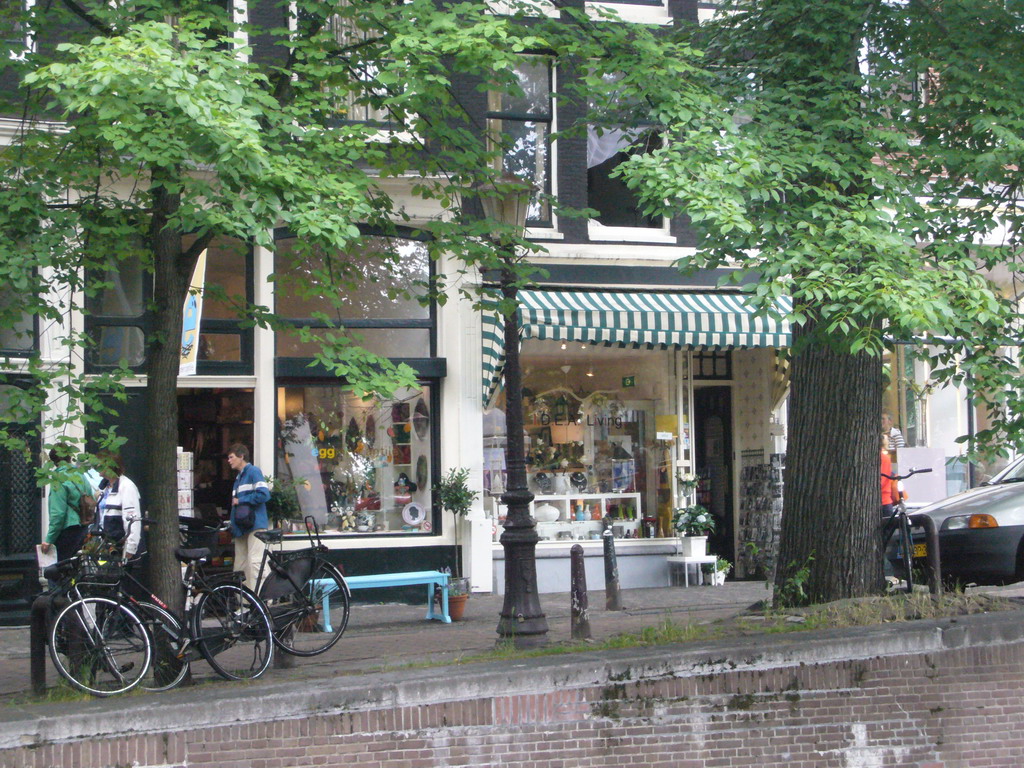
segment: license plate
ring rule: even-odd
[[[913,558],[922,558],[927,557],[927,545],[924,543],[919,543],[913,545]]]

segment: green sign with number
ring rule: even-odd
[[[630,388],[635,386],[635,376],[627,376],[622,378],[622,388]]]

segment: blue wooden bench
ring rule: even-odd
[[[448,585],[450,574],[438,571],[421,571],[384,574],[379,574],[345,577],[349,590],[373,588],[382,588],[415,585],[426,585],[427,593],[427,611],[425,619],[436,619],[446,623],[451,623],[448,608]],[[325,592],[322,596],[323,605],[322,616],[325,631],[331,631],[329,612],[329,592]],[[439,586],[441,594],[441,608],[439,613],[434,611],[434,593]],[[335,582],[327,580],[315,580],[315,588],[323,590]]]

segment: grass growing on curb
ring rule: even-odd
[[[510,642],[497,645],[494,649],[448,661],[424,662],[421,666],[443,666],[450,663],[460,664],[493,661],[513,660],[587,652],[714,640],[718,643],[731,637],[743,637],[759,634],[775,634],[943,618],[1005,610],[1019,609],[1019,605],[1010,600],[983,594],[966,595],[960,591],[936,596],[927,593],[899,594],[845,600],[798,609],[774,611],[770,608],[707,624],[699,624],[675,621],[671,616],[663,616],[656,625],[634,632],[619,634],[597,642],[577,642],[554,644],[534,649],[516,649]]]
[[[674,644],[700,640],[714,634],[709,625],[676,622],[671,616],[663,616],[655,626],[643,628],[637,632],[621,633],[599,641],[577,641],[553,644],[533,649],[518,649],[509,641],[499,643],[492,649],[478,653],[459,657],[452,662],[425,662],[423,666],[443,666],[449,663],[459,664],[520,659],[627,648]]]
[[[965,594],[961,592],[948,592],[938,596],[925,592],[916,592],[910,595],[898,593],[883,596],[849,599],[797,609],[773,610],[767,609],[760,615],[742,615],[730,621],[744,633],[774,633],[873,625],[918,620],[943,618],[1013,609],[1020,607],[1010,600],[984,594]]]

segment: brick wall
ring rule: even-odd
[[[400,704],[385,704],[368,689],[346,710],[239,725],[182,728],[125,738],[82,738],[59,744],[24,736],[21,746],[0,751],[3,768],[119,768],[123,766],[249,768],[301,768],[307,766],[357,766],[399,768],[446,766],[528,766],[532,768],[568,768],[572,766],[629,766],[695,768],[718,766],[785,766],[789,768],[886,768],[893,765],[938,768],[1024,765],[1024,678],[1024,641],[1011,643],[815,663],[795,663],[681,676],[672,671],[634,681],[627,665],[602,682],[577,687],[572,681],[547,693],[472,695],[443,673],[411,683]],[[532,672],[521,662],[508,665],[505,678],[514,690]],[[497,689],[501,677],[490,664],[481,686]],[[466,694],[462,700],[437,700],[456,691]],[[474,675],[473,666],[459,668],[459,677]],[[591,664],[597,656],[582,656],[576,663]],[[127,698],[119,703],[130,708],[140,698]],[[256,689],[239,696],[259,697]],[[717,660],[719,669],[734,664]],[[565,670],[574,662],[560,659]],[[175,693],[195,697],[198,691]]]

